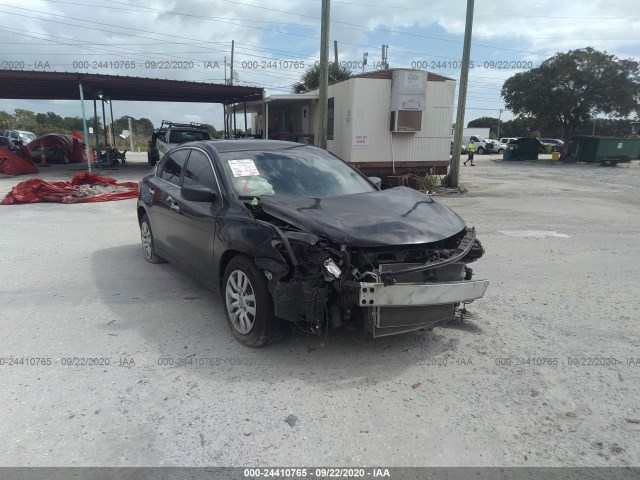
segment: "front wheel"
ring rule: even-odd
[[[248,256],[238,255],[232,259],[226,267],[222,287],[222,294],[225,304],[226,315],[228,323],[234,336],[240,343],[252,347],[259,347],[280,340],[283,336],[283,330],[282,321],[275,316],[272,297],[268,290],[266,277]]]
[[[148,216],[144,214],[141,219],[140,224],[141,238],[145,260],[149,262],[154,264],[163,263],[165,259],[163,259],[155,253],[155,248],[153,236]]]
[[[504,149],[500,148],[502,149],[499,149],[497,153],[499,154],[503,154],[504,153]]]
[[[482,153],[483,155],[485,150],[482,147],[479,147],[477,151],[477,153],[482,155]]]

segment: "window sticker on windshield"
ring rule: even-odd
[[[242,159],[240,160],[229,160],[228,162],[234,176],[235,177],[254,176],[258,176],[259,172],[255,165],[254,161],[251,159]]]

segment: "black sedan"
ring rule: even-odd
[[[279,339],[292,324],[318,335],[327,329],[359,321],[372,336],[383,336],[430,327],[453,317],[456,306],[482,297],[489,282],[472,279],[472,271],[467,265],[485,253],[472,228],[468,228],[458,215],[432,197],[403,186],[381,191],[376,184],[341,159],[319,148],[288,142],[255,140],[191,142],[170,150],[141,183],[137,211],[145,259],[153,264],[167,260],[187,270],[211,288],[220,292],[232,334],[243,344],[256,347]]]

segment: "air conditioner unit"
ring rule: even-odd
[[[407,110],[399,110],[397,111],[392,111],[391,114],[390,130],[393,132],[418,132],[422,130],[421,124],[423,111]]]

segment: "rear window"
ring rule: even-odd
[[[204,131],[176,130],[170,131],[169,142],[167,143],[181,143],[194,141],[209,140],[211,139],[208,133]]]

